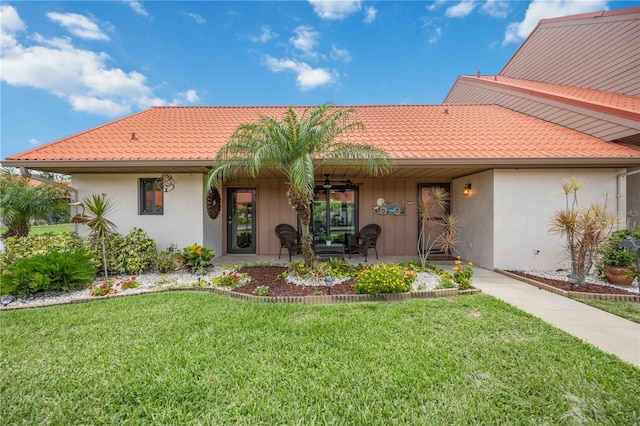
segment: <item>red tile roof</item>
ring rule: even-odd
[[[356,106],[357,118],[365,124],[365,131],[349,136],[350,141],[371,143],[386,150],[392,159],[485,159],[632,158],[640,160],[640,149],[608,142],[494,105],[386,105],[382,106]],[[261,115],[281,117],[287,107],[154,107],[7,158],[10,163],[22,161],[139,161],[164,160],[211,160],[240,123],[255,122]]]

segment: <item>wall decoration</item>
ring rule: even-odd
[[[373,208],[376,214],[381,215],[392,215],[399,216],[405,214],[405,207],[401,204],[393,204],[387,201],[383,198],[378,198],[376,204]]]
[[[206,203],[207,207],[207,211],[210,218],[215,220],[218,216],[220,212],[221,206],[221,199],[219,191],[216,187],[212,187],[208,192]]]

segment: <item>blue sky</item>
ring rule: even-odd
[[[1,145],[0,159],[155,105],[316,105],[331,101],[339,105],[386,104],[440,104],[459,74],[497,74],[541,18],[637,6],[639,2],[542,0],[524,1],[483,0],[429,1],[350,1],[328,2],[311,0],[307,1],[199,1],[195,2],[143,1],[42,2],[4,1],[0,7]]]

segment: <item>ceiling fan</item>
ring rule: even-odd
[[[330,175],[331,174],[324,174],[325,178],[321,186],[325,189],[329,189],[332,188],[334,183],[343,183],[348,187],[352,187],[354,186],[353,182],[349,179],[345,180],[336,180],[332,181],[329,179]]]

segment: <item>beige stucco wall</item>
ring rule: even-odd
[[[538,269],[568,269],[570,265],[564,250],[564,239],[549,232],[551,219],[556,211],[566,208],[566,199],[561,187],[562,182],[573,177],[582,178],[586,184],[579,192],[579,201],[582,206],[587,206],[593,203],[606,204],[611,212],[616,213],[617,175],[621,170],[609,169],[567,169],[563,170],[495,170],[494,175],[495,207],[494,222],[495,260],[494,267],[505,269],[533,270]]]
[[[77,190],[80,199],[92,194],[104,193],[116,206],[108,218],[117,225],[119,233],[126,234],[133,226],[145,230],[150,237],[156,240],[158,249],[163,249],[174,243],[180,248],[196,243],[215,249],[217,254],[221,253],[222,245],[220,226],[222,215],[215,221],[211,220],[206,213],[204,202],[205,197],[204,186],[204,174],[192,173],[194,174],[173,174],[175,189],[164,194],[164,215],[139,215],[139,178],[156,178],[159,175],[135,174],[77,174],[72,176],[72,184]],[[89,232],[85,226],[79,226],[78,230],[81,235],[85,235]]]

